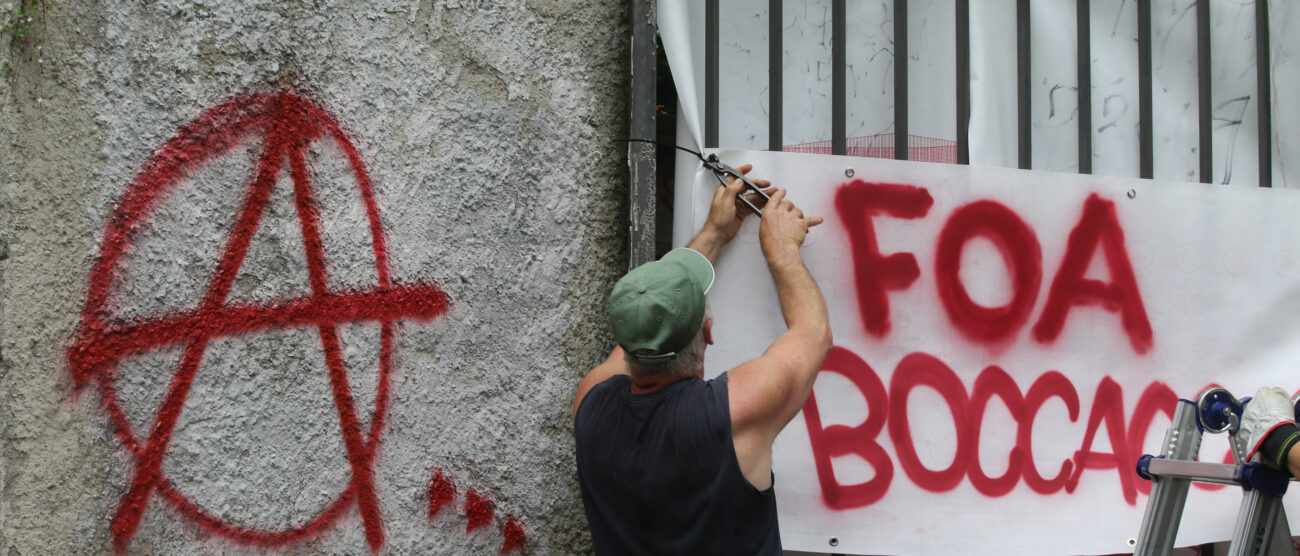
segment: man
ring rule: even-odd
[[[1246,405],[1242,417],[1240,434],[1246,434],[1248,450],[1247,461],[1251,460],[1256,453],[1260,453],[1260,460],[1266,464],[1289,474],[1293,477],[1300,477],[1300,450],[1294,448],[1300,441],[1300,430],[1295,421],[1295,406],[1284,390],[1274,387],[1265,387],[1258,390],[1254,397]]]
[[[712,341],[712,321],[705,308],[705,294],[714,280],[712,265],[722,247],[735,237],[747,212],[737,200],[745,186],[738,178],[716,189],[707,222],[688,246],[632,270],[615,285],[610,301],[611,324],[618,344],[605,362],[593,369],[579,384],[574,405],[578,475],[594,546],[597,554],[781,554],[770,460],[773,439],[803,406],[832,341],[824,299],[801,259],[800,248],[809,228],[822,223],[821,217],[805,217],[780,188],[773,188],[760,220],[759,241],[777,290],[787,329],[763,354],[709,381],[703,381],[703,352]],[[731,287],[747,287],[740,276]],[[764,180],[753,180],[764,189],[771,185]],[[750,164],[737,169],[749,173]]]

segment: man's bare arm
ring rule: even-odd
[[[766,422],[772,439],[796,415],[807,398],[825,357],[831,347],[832,339],[825,302],[820,290],[796,251],[791,254],[769,259],[769,267],[775,282],[787,329],[760,357],[764,364],[772,367],[764,376],[768,384],[761,391],[764,408],[755,415]]]
[[[616,345],[605,361],[590,371],[581,381],[576,392],[572,410],[575,415],[584,397],[593,387],[618,374],[629,374],[628,368],[624,358],[624,351],[620,346]]]
[[[799,251],[808,229],[823,222],[820,217],[804,218],[802,211],[784,199],[786,191],[777,189],[764,211],[760,241],[776,286],[787,329],[760,357],[745,363],[729,372],[729,395],[733,440],[742,472],[756,487],[764,488],[769,484],[771,464],[771,445],[777,434],[796,415],[808,396],[821,365],[832,344],[832,339],[825,302],[818,287],[805,266]]]

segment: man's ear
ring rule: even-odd
[[[704,337],[707,345],[713,345],[714,341],[712,336],[711,327],[713,322],[712,318],[706,318],[704,322],[703,327]]]

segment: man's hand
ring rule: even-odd
[[[770,262],[777,258],[793,255],[797,256],[809,229],[822,223],[824,218],[818,216],[806,217],[792,202],[785,200],[786,190],[777,188],[764,209],[759,234],[761,247],[765,256]]]
[[[739,198],[742,193],[749,194],[743,181],[738,178],[730,178],[727,185],[719,185],[715,190],[708,217],[700,233],[687,246],[704,255],[711,262],[716,262],[719,251],[737,235],[744,218],[753,213]],[[770,181],[761,179],[750,180],[760,187],[766,189],[770,187]],[[741,174],[747,174],[752,168],[752,164],[746,164],[736,168]],[[754,195],[751,199],[762,208],[761,197]]]
[[[1288,425],[1295,426],[1295,407],[1284,389],[1273,387],[1264,387],[1259,389],[1253,398],[1246,405],[1242,418],[1239,434],[1246,435],[1248,451],[1247,462],[1266,445],[1266,441],[1276,429]],[[1291,444],[1287,444],[1282,450],[1277,450],[1275,446],[1272,451],[1282,451],[1282,454],[1269,454],[1263,459],[1275,458],[1283,460],[1268,462],[1279,468],[1286,469],[1285,452],[1289,450]],[[1265,452],[1271,451],[1266,447]]]

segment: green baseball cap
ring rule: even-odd
[[[610,318],[616,339],[626,352],[636,359],[653,362],[676,360],[676,353],[687,346],[702,326],[705,313],[705,295],[713,283],[714,273],[712,265],[705,256],[689,248],[679,248],[671,251],[659,260],[641,265],[629,272],[615,284],[610,297]]]

